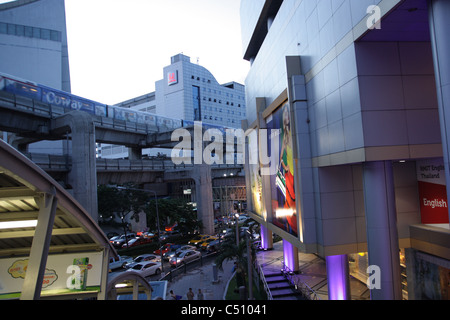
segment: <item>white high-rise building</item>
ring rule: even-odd
[[[117,106],[148,112],[167,117],[187,121],[199,121],[207,125],[215,125],[233,128],[241,128],[241,120],[246,119],[245,89],[244,85],[234,82],[219,84],[215,78],[206,68],[191,62],[188,56],[180,54],[171,57],[171,64],[163,69],[164,78],[156,82],[154,92],[119,103]],[[101,157],[112,158],[123,158],[128,157],[128,148],[120,146],[101,145]],[[160,153],[171,154],[160,150],[144,150],[143,155],[156,155]]]

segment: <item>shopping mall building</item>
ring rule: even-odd
[[[252,63],[245,83],[246,91],[247,119],[242,123],[247,135],[246,181],[248,205],[252,217],[262,224],[262,243],[265,248],[271,249],[273,233],[281,236],[284,244],[284,263],[290,270],[298,271],[298,252],[314,253],[326,259],[329,299],[346,299],[350,297],[349,276],[356,278],[369,285],[372,299],[450,299],[450,238],[447,184],[450,180],[448,113],[450,109],[450,2],[443,0],[241,0],[241,17],[244,58]]]

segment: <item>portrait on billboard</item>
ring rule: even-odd
[[[253,213],[259,215],[257,216],[262,216],[263,209],[262,192],[262,180],[258,156],[258,136],[256,130],[252,130],[248,136],[249,156],[249,169],[251,188],[251,199],[252,209]]]
[[[295,191],[294,182],[295,172],[294,168],[293,145],[291,128],[290,109],[289,104],[285,103],[267,118],[267,128],[271,131],[268,135],[268,145],[271,161],[274,161],[276,165],[276,172],[270,176],[272,199],[273,224],[295,236],[298,235]],[[279,146],[278,150],[272,150],[271,146],[277,144],[272,144],[272,139],[279,139]]]

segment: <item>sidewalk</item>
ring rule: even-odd
[[[213,275],[213,269],[214,259],[210,262],[206,263],[202,266],[189,271],[185,274],[177,276],[172,282],[168,282],[166,299],[170,299],[169,293],[172,289],[175,295],[182,296],[182,300],[187,300],[186,294],[190,287],[195,294],[194,300],[197,300],[198,288],[202,291],[204,296],[204,300],[223,300],[224,295],[229,281],[232,275],[232,269],[234,265],[234,261],[225,261],[223,264],[223,271],[219,270],[218,273],[218,283],[213,283],[214,276]]]
[[[234,261],[227,261],[223,263],[223,271],[218,270],[218,283],[213,283],[213,267],[214,259],[202,266],[189,271],[185,274],[177,276],[172,282],[168,282],[166,299],[170,299],[169,293],[172,289],[175,295],[182,296],[182,300],[187,300],[186,294],[191,287],[195,295],[195,300],[197,300],[198,288],[202,290],[205,300],[223,300],[228,283],[232,275],[232,270],[234,265]],[[326,264],[324,260],[313,254],[307,254],[299,252],[299,274],[293,275],[312,288],[321,300],[328,300],[328,294]],[[283,254],[283,245],[281,241],[273,244],[273,250],[267,251],[259,251],[257,254],[257,260],[264,274],[269,274],[278,273],[282,270]],[[352,300],[364,300],[369,299],[367,286],[355,278],[350,277],[351,295]]]

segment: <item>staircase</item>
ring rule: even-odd
[[[265,279],[271,294],[274,300],[306,300],[301,293],[295,289],[295,288],[290,282],[283,274],[282,271],[278,273],[270,273],[264,274]]]

